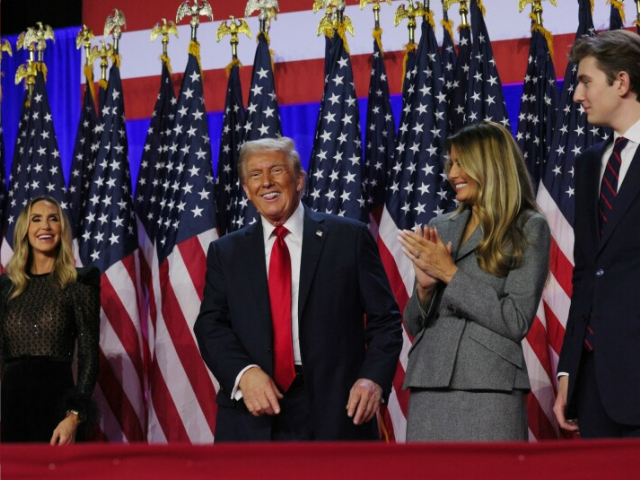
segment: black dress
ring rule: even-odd
[[[49,442],[56,427],[70,409],[79,411],[81,422],[76,438],[82,439],[85,428],[95,420],[95,407],[91,398],[97,378],[99,365],[100,273],[96,268],[78,269],[78,281],[61,290],[50,281],[50,275],[31,275],[25,292],[9,301],[12,285],[6,274],[0,278],[0,335],[1,395],[1,442]],[[77,381],[74,385],[72,366],[76,341],[78,346],[77,360]]]

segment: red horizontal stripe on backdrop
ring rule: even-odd
[[[323,92],[324,58],[312,60],[281,62],[275,64],[276,91],[280,105],[319,102]],[[159,88],[161,65],[158,60],[158,75],[154,76],[128,79],[122,79],[127,119],[143,119],[151,116]],[[522,82],[526,71],[529,42],[528,38],[517,39],[491,42],[502,83],[506,84]],[[204,87],[207,112],[224,110],[225,91],[228,80],[224,69],[204,70]],[[371,69],[370,54],[352,55],[352,61],[357,98],[367,98]],[[385,52],[385,60],[391,94],[401,94],[403,51]],[[562,77],[567,64],[566,53],[573,41],[574,34],[566,34],[554,36],[555,57],[554,62],[557,75]],[[243,90],[243,98],[246,103],[248,98],[252,69],[252,65],[245,65],[240,73]],[[174,86],[179,89],[183,73],[173,73]],[[184,66],[173,64],[174,72],[181,72]]]

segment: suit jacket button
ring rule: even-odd
[[[602,269],[598,269],[596,272],[596,276],[598,277],[602,277],[604,274],[604,270]]]

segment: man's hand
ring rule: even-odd
[[[347,407],[347,412],[348,416],[354,418],[354,424],[360,425],[369,421],[377,412],[381,403],[382,389],[378,384],[368,379],[361,378],[356,381],[350,392]]]
[[[242,376],[238,386],[242,394],[245,405],[251,414],[255,416],[260,416],[264,414],[271,415],[280,414],[280,408],[278,400],[284,398],[273,381],[261,368],[255,367],[246,371]]]
[[[565,409],[567,401],[568,388],[569,376],[564,375],[559,378],[557,394],[553,410],[560,427],[571,432],[578,432],[579,428],[576,420],[572,419],[568,420],[565,417]]]

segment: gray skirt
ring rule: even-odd
[[[528,435],[525,392],[521,390],[514,390],[510,392],[492,391],[473,391],[438,389],[411,389],[407,422],[407,442],[432,441],[440,442],[449,441],[527,441]]]

